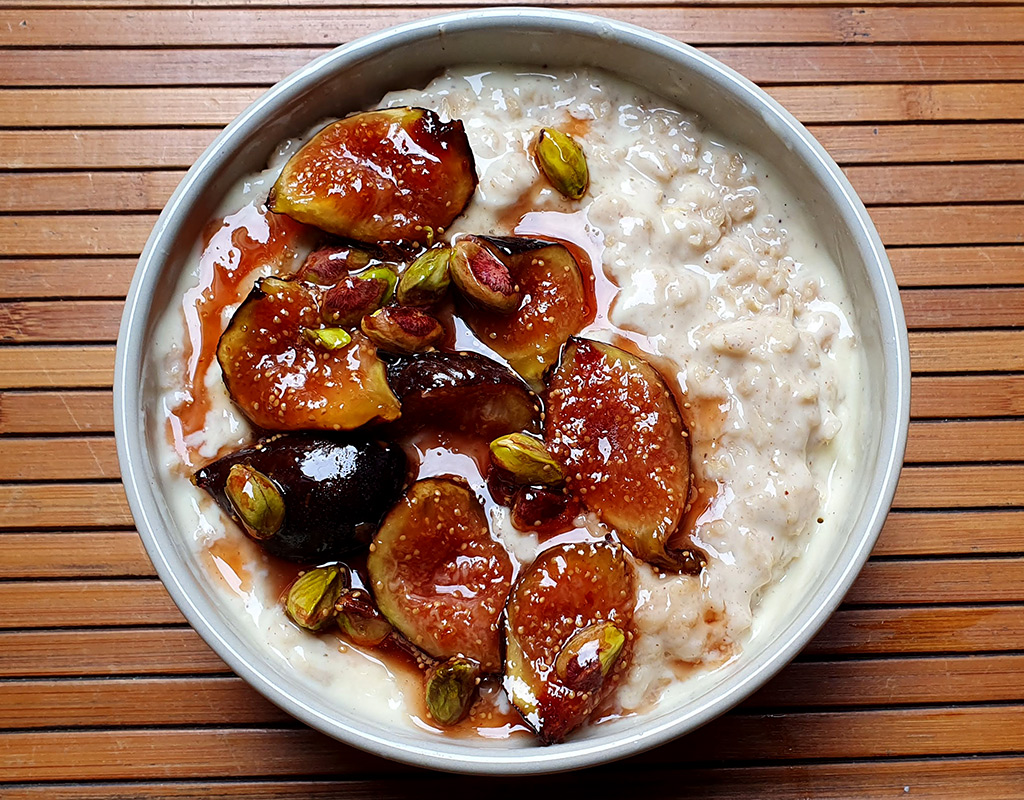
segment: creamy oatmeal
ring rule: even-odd
[[[673,702],[699,689],[701,678],[740,654],[754,631],[776,625],[835,537],[860,431],[862,358],[845,288],[806,209],[796,203],[772,168],[653,94],[600,72],[530,73],[477,69],[448,73],[424,88],[386,95],[380,106],[430,108],[446,119],[463,120],[480,181],[467,209],[447,234],[535,235],[566,243],[593,272],[597,311],[581,333],[589,339],[624,344],[648,356],[677,394],[692,442],[691,470],[699,495],[691,512],[693,542],[707,556],[707,566],[696,576],[665,572],[636,559],[635,641],[630,671],[591,723]],[[283,615],[279,597],[288,580],[188,479],[193,469],[254,439],[253,430],[229,399],[213,351],[217,337],[258,276],[294,272],[312,245],[305,233],[286,219],[277,222],[259,210],[283,163],[310,134],[282,144],[266,172],[250,177],[223,202],[224,223],[212,226],[181,282],[182,306],[169,309],[160,331],[160,362],[168,427],[164,479],[179,525],[243,632],[322,689],[327,703],[390,723],[438,729],[420,713],[418,680],[400,665],[331,636],[312,636]],[[541,178],[530,151],[538,130],[546,125],[564,131],[583,144],[591,183],[580,202],[566,199]],[[593,514],[581,514],[572,532],[547,539],[513,528],[507,507],[486,501],[489,526],[523,569],[552,544],[609,533]],[[471,458],[426,443],[419,445],[419,477],[458,472],[485,498],[487,482]],[[474,718],[472,728],[486,738],[504,738],[524,728],[497,687],[489,687],[490,718]],[[466,326],[456,327],[454,348],[487,351]]]

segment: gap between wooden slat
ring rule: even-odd
[[[64,46],[59,49],[0,49],[0,86],[156,86],[172,84],[194,86],[271,85],[329,50],[328,46],[288,48],[266,46],[246,48],[243,58],[237,49],[98,49],[78,50]],[[855,48],[834,45],[764,46],[701,46],[702,50],[758,83],[846,83],[952,81],[1008,81],[1024,79],[1024,47],[1015,44],[966,47],[959,45],[899,44],[877,46],[860,44]]]
[[[59,437],[0,439],[0,481],[95,480],[116,479],[120,476],[114,439],[110,436]],[[945,422],[913,422],[910,427],[906,463],[974,463],[1024,460],[1024,419]],[[0,395],[0,432],[3,431],[3,403],[6,395]]]
[[[214,128],[163,128],[122,130],[0,130],[0,169],[34,170],[41,169],[165,169],[190,167],[219,132]],[[1024,143],[1024,123],[985,123],[882,124],[870,125],[809,125],[808,129],[840,164],[869,164],[873,162],[901,164],[956,161],[965,162],[1021,162]]]
[[[4,254],[12,256],[93,255],[107,256],[134,255],[141,252],[158,217],[150,213],[121,213],[117,214],[81,214],[71,215],[21,214],[0,216],[0,239],[3,243]],[[1013,223],[1024,220],[1024,204],[1010,205],[921,206],[873,207],[870,214],[884,242],[888,246],[934,244],[956,245],[971,244],[1024,244],[1024,227]]]
[[[0,683],[0,727],[19,729],[37,729],[77,727],[274,724],[289,721],[289,716],[261,696],[239,678],[218,677],[160,678],[51,680],[41,679]],[[955,697],[958,704],[1019,701],[1019,676],[1024,669],[1024,655],[993,655],[985,656],[794,663],[742,705],[741,710],[793,707],[802,709],[917,704],[942,704]]]
[[[101,257],[97,258],[25,258],[0,261],[0,268],[5,269],[5,279],[0,286],[0,299],[32,297],[52,297],[66,300],[83,297],[124,298],[137,261],[130,257]],[[982,247],[889,248],[888,254],[898,281],[905,288],[937,286],[1024,285],[1024,246],[1004,246]]]
[[[755,797],[776,800],[807,800],[811,786],[815,800],[893,800],[911,788],[915,800],[949,800],[950,796],[976,800],[1016,800],[1017,789],[1024,781],[1024,758],[1011,756],[980,757],[910,760],[703,768],[687,767],[684,780],[670,780],[662,771],[638,769],[629,761],[590,773],[581,772],[531,778],[516,778],[514,790],[543,797],[566,796],[582,790],[622,797],[682,800],[750,800]],[[180,800],[201,797],[216,800],[359,800],[401,800],[428,794],[439,797],[477,796],[493,790],[495,779],[445,776],[432,773],[414,773],[412,777],[384,777],[369,781],[347,780],[297,780],[142,783],[73,785],[22,785],[6,790],[5,800],[109,800],[128,789],[135,800]]]
[[[58,302],[48,300],[0,303],[0,343],[37,344],[82,343],[116,342],[123,309],[121,300],[99,300],[77,301],[68,299]],[[901,291],[908,328],[945,329],[1024,326],[1024,288],[996,288],[992,289],[922,289]]]
[[[256,87],[217,87],[26,89],[0,90],[0,123],[7,128],[225,126],[270,86]],[[1024,83],[933,83],[929,84],[856,84],[765,87],[769,93],[804,123],[1016,120],[1024,113]]]
[[[0,534],[5,558],[0,563],[0,578],[154,577],[155,573],[136,531],[54,532],[7,532]],[[1005,553],[1024,553],[1024,511],[936,512],[897,512],[889,514],[874,551],[873,556],[986,555]]]
[[[0,173],[0,212],[123,211],[160,211],[184,175],[180,170],[165,171],[63,172],[24,172]],[[847,167],[845,171],[864,202],[869,205],[887,204],[992,203],[1024,200],[1024,164],[1001,164],[911,165],[887,167]]]
[[[120,731],[13,733],[0,737],[0,780],[57,780],[66,775],[66,758],[69,747],[76,753],[75,766],[77,780],[148,779],[293,775],[347,775],[392,772],[396,767],[308,730],[217,729]],[[935,709],[901,709],[897,711],[858,711],[768,715],[728,715],[707,725],[696,734],[678,740],[637,758],[635,763],[664,766],[708,761],[852,758],[1015,752],[1024,748],[1024,727],[1018,725],[1024,706]]]
[[[148,674],[220,674],[229,670],[190,627],[166,627],[51,631],[0,631],[0,677]],[[806,650],[816,656],[857,655],[895,655],[913,653],[973,653],[1024,650],[1024,605],[874,608],[841,609],[832,616]]]
[[[129,16],[118,10],[0,10],[0,46],[42,47],[87,41],[93,46],[336,45],[402,22],[433,16],[448,9],[425,5],[415,8],[369,8],[353,6],[343,10],[343,23],[339,10],[267,8],[254,15],[242,10],[201,9],[140,11]],[[671,8],[617,8],[611,13],[601,7],[576,6],[576,10],[637,24],[692,44],[775,43],[959,43],[976,42],[1015,43],[1024,41],[1024,21],[1016,8],[950,6],[929,8],[883,7],[807,7],[795,12],[787,7],[720,8],[696,6],[679,15]]]
[[[159,581],[141,578],[122,579],[21,581],[0,582],[0,607],[4,608],[0,629],[177,624],[185,621]],[[868,562],[846,599],[848,604],[871,605],[943,604],[956,603],[1024,603],[1024,558],[974,558],[937,560]],[[60,609],[59,615],[41,613],[41,609]]]

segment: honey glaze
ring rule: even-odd
[[[226,323],[225,313],[243,300],[258,277],[271,274],[286,274],[290,271],[308,227],[270,211],[253,200],[234,213],[209,223],[204,231],[202,252],[199,259],[198,284],[184,292],[181,307],[185,324],[185,369],[178,404],[169,411],[168,436],[185,466],[191,468],[197,465],[197,451],[187,442],[190,437],[204,428],[212,405],[205,384],[208,371],[216,356],[217,345]]]
[[[168,422],[174,444],[186,467],[193,468],[198,460],[196,451],[186,444],[187,437],[201,429],[211,405],[206,379],[229,311],[243,300],[259,276],[292,274],[307,228],[252,203],[210,226],[200,265],[200,284],[182,300],[187,334],[185,391],[182,402],[170,413]],[[586,221],[586,212],[529,211],[514,225],[514,233],[565,245],[578,264],[585,284],[586,322],[579,334],[608,340],[653,362],[668,382],[688,427],[704,424],[703,416],[714,416],[716,409],[690,407],[678,376],[666,359],[659,358],[657,340],[614,325],[610,316],[619,288],[601,269],[603,246],[600,232]],[[410,480],[452,475],[464,480],[482,503],[492,526],[506,511],[488,486],[489,443],[465,433],[427,429],[398,438],[410,462]],[[254,574],[268,577],[267,594],[282,606],[288,589],[303,568],[267,555],[243,533],[230,527],[225,536],[212,542],[205,554],[208,568],[250,607],[255,601]],[[431,719],[422,691],[406,692],[408,718],[419,728],[447,735],[501,739],[533,735],[504,695],[499,676],[483,676],[478,697],[466,719],[454,726],[442,726]],[[358,648],[337,631],[314,634],[342,652],[355,648],[413,686],[422,685],[435,661],[394,636],[375,648]],[[474,351],[503,364],[507,363],[470,329],[448,300],[438,314],[447,332],[441,349]],[[599,539],[607,531],[597,523],[582,516],[555,534],[536,534],[538,549]],[[693,483],[681,536],[715,513],[716,486]],[[345,559],[353,588],[365,588],[369,584],[363,555]],[[611,697],[595,713],[593,722],[610,720],[624,714]],[[520,569],[519,560],[512,559],[516,578]]]

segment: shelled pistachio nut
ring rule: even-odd
[[[238,517],[253,538],[264,540],[274,536],[283,526],[285,514],[285,503],[280,490],[271,478],[246,464],[236,464],[231,467],[225,483],[224,491]]]
[[[577,200],[583,197],[589,185],[589,172],[586,157],[582,148],[572,137],[553,128],[543,128],[538,135],[535,147],[535,155],[538,166],[548,180],[559,193],[568,198]]]
[[[494,464],[508,473],[519,483],[530,485],[551,485],[561,483],[564,477],[562,469],[540,439],[525,433],[515,432],[494,440],[490,444],[491,457]]]
[[[326,566],[307,571],[298,577],[289,590],[286,601],[286,611],[293,621],[301,627],[313,631],[321,630],[334,620],[337,613],[336,604],[343,591],[347,588],[348,580],[347,570],[339,566]]]
[[[447,660],[435,668],[428,677],[426,687],[426,705],[433,719],[440,724],[448,726],[453,725],[462,720],[469,712],[476,697],[480,676],[480,665],[468,658],[457,656]]]

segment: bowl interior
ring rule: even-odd
[[[451,16],[374,35],[325,56],[279,84],[235,121],[195,165],[165,209],[143,254],[128,301],[119,344],[115,387],[119,453],[128,496],[140,531],[158,571],[191,623],[231,666],[269,698],[321,730],[384,755],[427,766],[464,771],[516,773],[567,769],[623,756],[665,741],[714,717],[760,685],[800,649],[839,602],[870,550],[890,503],[906,437],[908,376],[905,327],[887,260],[862,206],[831,160],[794,120],[749,83],[697,51],[629,26],[552,11],[499,10]],[[387,728],[337,709],[323,709],[307,685],[262,656],[219,610],[216,593],[180,535],[160,489],[154,436],[163,436],[156,366],[150,358],[156,324],[177,298],[176,285],[199,236],[230,187],[243,175],[261,170],[278,142],[322,119],[369,106],[390,90],[424,85],[448,65],[505,63],[541,67],[590,66],[611,71],[699,114],[737,143],[771,161],[816,218],[818,230],[847,282],[867,358],[867,373],[858,377],[867,399],[863,448],[853,495],[861,501],[850,513],[838,547],[821,555],[819,568],[801,596],[792,601],[789,624],[751,642],[741,659],[709,676],[685,702],[664,706],[652,715],[594,729],[586,737],[550,748],[484,749],[473,743]]]

